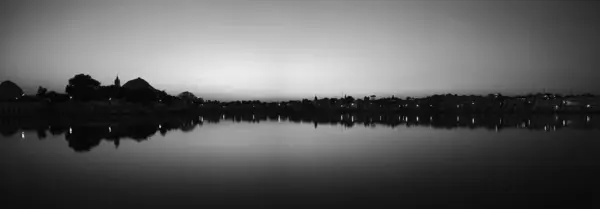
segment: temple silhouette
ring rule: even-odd
[[[69,80],[64,93],[59,93],[39,87],[36,95],[26,95],[18,85],[10,81],[5,81],[0,84],[0,116],[7,117],[35,116],[42,115],[75,116],[114,115],[118,116],[135,115],[202,114],[302,114],[310,115],[319,114],[341,114],[360,113],[393,115],[394,114],[562,114],[566,113],[583,114],[593,114],[600,113],[600,97],[591,94],[571,95],[564,95],[548,93],[541,93],[511,96],[505,96],[501,94],[473,95],[440,94],[419,98],[378,97],[373,95],[356,98],[345,95],[340,98],[319,98],[315,96],[312,100],[306,99],[274,102],[252,101],[233,101],[225,102],[214,100],[205,100],[188,91],[183,92],[177,95],[169,95],[163,90],[158,90],[145,80],[139,77],[128,81],[121,85],[121,81],[117,74],[113,84],[105,86],[88,75],[78,74]]]

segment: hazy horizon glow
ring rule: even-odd
[[[320,96],[387,94],[405,95],[443,93],[484,93],[495,92],[516,93],[546,90],[562,92],[570,91],[600,93],[599,76],[600,32],[600,3],[563,1],[506,1],[269,1],[156,1],[152,0],[100,1],[37,1],[0,2],[0,80],[10,79],[30,91],[40,85],[62,92],[69,78],[78,73],[88,74],[108,86],[118,73],[123,83],[133,78],[142,77],[159,89],[172,93],[188,90],[209,99],[232,99],[294,98]]]

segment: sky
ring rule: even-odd
[[[511,94],[546,91],[559,93],[582,92],[600,93],[600,58],[600,5],[592,1],[453,1],[308,0],[304,1],[280,0],[210,0],[206,1],[156,0],[79,0],[20,0],[0,2],[0,81],[10,79],[32,94],[40,86],[63,93],[68,79],[79,73],[89,74],[104,85],[110,85],[118,74],[123,82],[139,77],[144,78],[156,88],[175,94],[187,90],[207,99],[281,99],[327,97],[378,95],[415,96],[443,93],[472,94],[502,93]]]

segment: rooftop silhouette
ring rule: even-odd
[[[456,113],[499,114],[531,114],[580,113],[591,114],[600,113],[600,97],[591,94],[567,95],[544,93],[510,96],[506,96],[499,93],[484,95],[472,95],[438,94],[419,98],[409,97],[402,99],[394,96],[388,97],[379,97],[372,95],[356,98],[346,95],[340,98],[320,98],[316,96],[311,100],[307,99],[274,102],[252,101],[233,101],[225,102],[214,100],[205,100],[188,91],[183,92],[177,95],[169,95],[163,90],[157,90],[150,83],[139,77],[120,85],[120,80],[117,75],[113,84],[104,86],[89,75],[78,74],[69,80],[65,90],[66,94],[51,92],[40,86],[36,95],[24,95],[18,85],[6,80],[0,87],[0,115],[7,116],[39,115],[43,114],[66,115],[96,115],[100,114],[127,115],[170,114],[180,112],[191,114],[205,114],[209,113],[238,114],[258,113],[271,114],[289,114],[293,113],[316,114],[376,113],[385,114],[419,114],[423,113],[432,114]]]

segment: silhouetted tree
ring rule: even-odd
[[[37,97],[42,97],[46,96],[47,90],[47,89],[41,86],[39,86],[36,94]]]
[[[351,96],[347,96],[349,97],[345,97],[344,100],[345,103],[351,103],[355,101],[355,99]]]
[[[69,83],[66,88],[67,94],[75,99],[85,101],[93,100],[96,96],[96,91],[100,86],[100,82],[92,78],[91,76],[83,74],[79,74],[70,79],[69,78]]]
[[[195,101],[197,98],[193,93],[186,91],[181,93],[177,96],[181,99],[192,101]]]
[[[64,102],[69,100],[69,96],[65,94],[60,94],[56,92],[52,91],[49,92],[44,96],[50,100],[50,102]]]
[[[163,90],[164,91],[159,91],[155,92],[155,93],[157,97],[159,102],[167,104],[170,104],[174,101],[178,99],[177,97],[173,96],[170,95]]]

